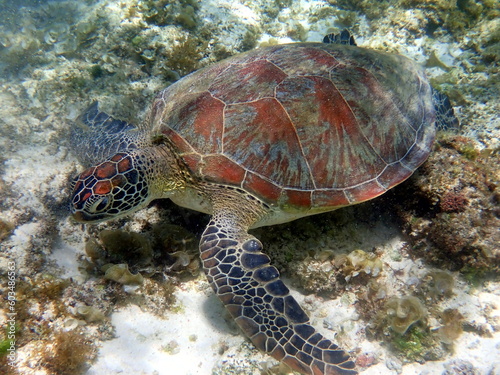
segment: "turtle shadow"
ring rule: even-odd
[[[206,297],[202,305],[202,311],[207,322],[215,329],[222,334],[235,336],[240,334],[239,329],[233,319],[225,308],[221,301],[218,298],[211,290],[209,295]]]

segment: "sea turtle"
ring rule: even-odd
[[[100,112],[94,102],[76,122],[72,137],[73,146],[82,163],[94,165],[75,178],[71,207],[72,218],[84,223],[104,221],[130,213],[146,206],[154,199],[169,198],[179,205],[210,214],[211,220],[201,236],[200,247],[203,268],[213,289],[242,330],[258,348],[303,374],[355,374],[354,364],[347,353],[312,327],[308,317],[280,279],[278,270],[271,265],[260,241],[247,231],[251,228],[280,223],[362,202],[378,196],[409,177],[427,158],[434,140],[436,119],[454,122],[448,105],[438,93],[434,95],[422,68],[406,57],[357,47],[348,32],[324,41],[332,43],[297,43],[264,47],[240,54],[188,75],[159,93],[154,100],[143,125],[136,127]]]

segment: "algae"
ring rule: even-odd
[[[119,264],[115,265],[106,265],[101,268],[104,273],[105,271],[104,278],[126,285],[140,285],[143,283],[144,279],[140,273],[132,274],[129,270],[127,264]]]
[[[427,313],[423,305],[419,299],[413,296],[405,296],[403,297],[393,297],[387,301],[384,307],[387,318],[386,318],[391,329],[396,332],[402,335],[415,323],[425,318]]]

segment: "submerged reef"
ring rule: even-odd
[[[107,229],[99,232],[95,229],[86,242],[86,257],[81,258],[80,262],[88,278],[106,279],[111,283],[109,287],[116,293],[114,298],[121,303],[133,303],[139,305],[143,310],[158,314],[163,314],[166,308],[172,307],[175,302],[174,289],[180,280],[191,279],[199,274],[200,266],[198,256],[198,242],[195,236],[183,227],[176,225],[168,224],[168,219],[165,223],[149,225],[140,233],[122,229]]]
[[[397,333],[404,335],[409,327],[415,323],[425,318],[427,314],[425,309],[419,299],[413,296],[406,296],[404,297],[391,297],[386,303],[384,307],[384,313],[386,314],[386,318],[391,329]]]
[[[127,264],[118,264],[114,265],[110,264],[102,267],[101,270],[105,273],[103,278],[114,281],[121,284],[128,285],[142,285],[144,280],[144,279],[140,273],[132,274],[129,270]]]
[[[74,293],[76,284],[72,281],[48,274],[41,274],[31,277],[24,277],[16,282],[16,348],[30,348],[26,358],[29,362],[37,364],[37,370],[56,375],[75,375],[83,373],[97,354],[97,346],[93,343],[97,336],[76,324],[70,327],[66,324],[76,320],[71,302],[79,298]],[[4,353],[0,353],[0,371],[6,374],[13,373],[11,367],[6,364]],[[102,333],[99,337],[105,337]]]
[[[375,2],[368,0],[327,0],[330,4],[338,6],[341,9],[362,13],[371,20],[374,26],[385,18],[387,18],[388,8],[397,8],[396,12],[390,13],[391,21],[405,20],[404,13],[407,9],[415,12],[419,12],[422,19],[423,27],[421,31],[431,35],[439,29],[444,28],[452,35],[461,35],[469,28],[473,27],[484,18],[493,19],[499,16],[498,6],[494,0],[464,0],[460,1],[438,0],[398,0],[395,5],[394,2],[385,0]]]
[[[309,293],[313,293],[331,296],[337,296],[345,290],[346,286],[353,285],[365,285],[371,281],[379,278],[383,272],[383,266],[380,256],[379,249],[365,246],[369,242],[365,231],[373,231],[371,241],[375,235],[375,228],[368,228],[372,219],[377,220],[370,204],[349,207],[340,210],[299,220],[284,224],[255,230],[255,234],[263,243],[272,261],[280,271],[293,275],[295,284]]]
[[[404,362],[418,361],[422,363],[429,360],[441,360],[454,351],[454,342],[462,335],[464,318],[457,309],[446,309],[442,311],[434,301],[412,296],[406,296],[398,297],[394,296],[387,299],[385,303],[372,304],[371,317],[366,329],[367,337],[374,340],[379,340],[389,347],[397,357]]]
[[[92,237],[87,240],[85,247],[88,259],[84,260],[85,267],[90,272],[104,272],[106,278],[126,284],[126,278],[132,283],[142,284],[142,277],[138,274],[132,275],[130,269],[134,272],[141,271],[149,275],[158,274],[169,272],[194,276],[198,275],[200,267],[198,257],[197,240],[195,236],[184,228],[177,225],[164,223],[154,225],[148,230],[143,233],[138,233],[117,229],[104,230],[98,233],[97,238]]]
[[[132,8],[131,7],[130,12],[136,12],[137,14],[141,14],[148,23],[160,26],[171,25],[179,25],[187,29],[194,29],[199,22],[196,13],[199,7],[197,1],[191,0],[174,1],[170,0],[145,0],[137,2],[136,9]]]
[[[453,290],[455,286],[455,282],[454,278],[452,274],[446,271],[438,270],[433,270],[428,272],[426,276],[428,277],[427,283],[423,283],[426,287],[423,293],[433,299],[448,298],[453,295]]]
[[[407,183],[393,193],[392,197],[405,232],[411,245],[411,254],[423,258],[431,264],[447,269],[471,275],[494,274],[500,270],[500,231],[500,194],[498,190],[498,176],[500,168],[500,161],[498,150],[484,149],[476,149],[472,141],[463,136],[443,135],[436,143],[435,152],[431,153],[429,159]]]

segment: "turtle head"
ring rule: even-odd
[[[140,160],[133,153],[121,152],[103,162],[84,171],[73,182],[73,190],[70,207],[73,218],[79,222],[97,222],[112,219],[137,210],[148,204],[152,199],[146,175],[140,167]]]

